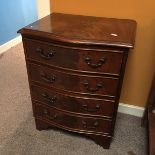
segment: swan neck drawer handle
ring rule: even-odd
[[[93,92],[91,93],[98,91],[102,88],[103,88],[103,84],[104,83],[100,82],[96,84],[96,88],[94,88],[90,87],[90,85],[88,81],[84,81],[83,83],[84,87],[88,90],[87,91]]]
[[[105,58],[104,57],[100,58],[98,62],[96,64],[92,63],[92,58],[88,57],[85,57],[85,61],[89,67],[90,66],[92,68],[98,68],[102,66],[105,62]]]
[[[95,108],[89,108],[87,104],[83,104],[82,106],[85,111],[90,112],[98,112],[96,111],[100,110],[100,104],[96,104]]]
[[[58,115],[56,114],[51,115],[48,110],[44,109],[43,112],[43,113],[48,119],[53,120],[57,119]]]
[[[56,77],[53,75],[47,75],[46,73],[42,72],[40,74],[42,80],[48,83],[53,83],[55,81]]]
[[[46,100],[51,103],[55,103],[57,99],[57,97],[55,96],[51,97],[53,96],[50,96],[46,93],[42,93],[41,96]]]
[[[99,124],[96,120],[92,125],[88,125],[86,121],[82,121],[83,127],[89,129],[96,129],[99,125]]]
[[[55,52],[51,50],[51,51],[46,54],[45,54],[43,49],[39,47],[36,49],[37,54],[38,52],[40,56],[40,57],[45,59],[48,60],[52,58],[54,56]]]

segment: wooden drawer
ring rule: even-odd
[[[32,85],[31,88],[32,99],[35,100],[37,100],[48,105],[52,107],[66,111],[84,115],[100,116],[101,117],[111,118],[113,117],[114,109],[115,104],[114,101],[107,100],[103,100],[91,98],[85,98],[63,94],[59,92],[59,93],[53,90],[50,90],[36,86]]]
[[[117,91],[118,78],[111,78],[99,76],[87,76],[75,74],[70,74],[66,72],[58,71],[50,69],[41,65],[29,64],[30,74],[31,80],[39,82],[42,84],[47,86],[50,87],[63,90],[77,93],[88,94],[97,95],[110,96],[115,96]]]
[[[52,108],[47,107],[43,105],[39,104],[36,101],[34,108],[35,113],[34,111],[35,116],[44,120],[46,120],[52,123],[62,127],[63,128],[67,128],[71,130],[76,130],[90,132],[96,132],[101,133],[110,134],[111,130],[111,126],[112,124],[111,120],[106,119],[102,119],[89,117],[83,117],[76,115],[71,115],[67,113],[65,113],[61,111],[56,110]]]
[[[54,45],[49,43],[32,40],[26,39],[24,39],[24,44],[26,53],[26,57],[46,64],[63,68],[85,72],[89,71],[90,72],[97,72],[100,74],[110,74],[119,75],[120,73],[121,66],[123,57],[123,53],[122,52],[98,50],[99,51],[85,49],[85,50],[69,48],[70,47],[62,47],[58,45]]]

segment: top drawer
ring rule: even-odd
[[[52,66],[60,67],[66,69],[74,70],[82,72],[89,72],[98,73],[98,71],[101,75],[102,73],[107,74],[119,75],[120,73],[121,65],[123,57],[123,52],[119,51],[119,52],[110,51],[106,50],[101,50],[81,49],[76,49],[74,48],[61,46],[45,42],[37,41],[28,39],[24,39],[25,50],[26,54],[26,58],[36,60],[40,62],[45,63]]]

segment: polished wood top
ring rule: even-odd
[[[64,41],[69,43],[86,44],[105,45],[126,47],[129,48],[134,46],[135,35],[136,27],[136,22],[132,20],[124,19],[105,18],[103,17],[93,17],[89,16],[75,15],[57,13],[53,13],[31,24],[20,30],[18,32],[24,35],[29,35],[33,34],[34,35],[43,37],[53,39],[57,41]]]

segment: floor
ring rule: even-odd
[[[109,150],[106,150],[101,147],[93,142],[93,141],[79,136],[71,135],[65,132],[53,130],[43,131],[36,131],[35,126],[34,119],[32,115],[31,103],[25,64],[22,44],[20,44],[12,48],[0,56],[0,111],[0,155],[88,155],[146,155],[146,144],[147,140],[145,128],[141,128],[141,119],[137,117],[129,115],[119,113],[117,119],[115,131],[115,135],[113,141]]]

